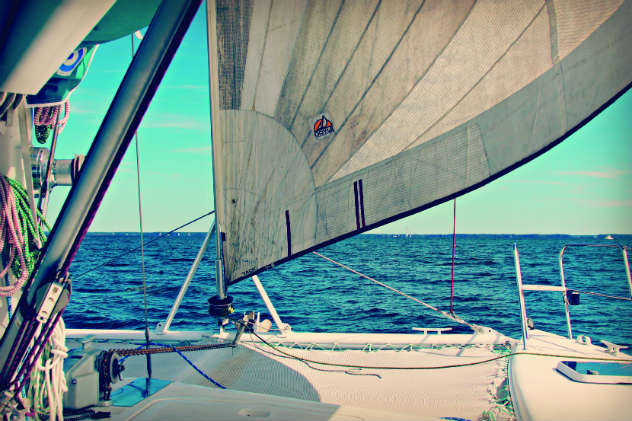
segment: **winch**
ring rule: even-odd
[[[72,186],[78,177],[82,165],[85,157],[82,155],[76,155],[71,159],[53,159],[51,163],[52,164],[48,186],[49,191],[56,186]],[[34,193],[37,198],[40,195],[41,189],[45,182],[48,163],[50,156],[50,152],[47,148],[37,147],[33,147],[31,150],[32,172]]]

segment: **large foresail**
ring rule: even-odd
[[[632,4],[618,0],[498,0],[354,1],[331,0],[209,0],[211,80],[217,217],[222,231],[225,274],[228,284],[313,248],[374,227],[432,206],[494,179],[556,144],[628,87],[632,78]]]

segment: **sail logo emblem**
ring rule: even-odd
[[[68,76],[72,73],[82,60],[86,54],[87,50],[85,46],[72,52],[62,64],[59,68],[56,73],[61,76]]]
[[[315,137],[318,138],[334,133],[334,127],[332,122],[323,115],[317,119],[313,126],[313,132]]]

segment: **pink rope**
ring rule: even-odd
[[[451,285],[450,308],[450,313],[453,313],[454,279],[455,257],[455,235],[456,213],[456,199],[454,199],[453,227],[453,236],[452,259],[452,268]]]
[[[67,99],[63,104],[47,107],[36,107],[34,113],[34,125],[40,126],[45,125],[45,126],[54,125],[61,110],[62,105],[64,106],[64,113],[63,117],[59,119],[58,126],[59,131],[63,130],[68,119],[70,109],[69,104],[69,100]]]
[[[19,260],[20,266],[20,276],[14,284],[9,286],[0,286],[0,296],[4,297],[14,295],[22,286],[28,277],[29,273],[24,256],[23,246],[24,242],[19,223],[19,218],[14,194],[11,187],[4,177],[0,177],[0,232],[2,235],[0,238],[0,252],[2,252],[6,243],[9,253],[8,266],[1,271],[0,276],[4,276],[16,254]]]
[[[63,118],[60,119],[59,123],[59,127],[60,133],[63,128],[64,128],[66,123],[68,119],[70,109],[69,105],[69,101],[67,98],[64,104],[64,114]],[[61,105],[58,107],[61,108]]]

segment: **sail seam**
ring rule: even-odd
[[[271,0],[267,16],[265,35],[264,42],[262,48],[262,53],[260,59],[259,65],[259,69],[257,75],[257,80],[254,89],[253,102],[252,109],[256,111],[257,94],[263,66],[263,58],[265,57],[265,53],[267,45],[268,35],[271,16],[274,0]]]
[[[401,43],[408,33],[413,24],[416,20],[425,4],[425,0],[423,0],[415,12],[409,23],[385,60],[379,70],[365,89],[361,96],[340,125],[338,129],[338,134],[346,124],[350,117],[355,111],[357,109],[382,73],[399,47]],[[331,141],[326,144],[310,167],[313,169],[332,143],[336,140],[337,136],[336,133]],[[331,91],[331,92],[325,104],[329,101],[335,89]]]
[[[557,16],[556,12],[555,7],[552,0],[546,2],[547,9],[548,13],[549,27],[549,33],[551,48],[551,58],[554,65],[558,63],[560,59],[559,54],[558,42],[557,31]]]
[[[331,36],[335,28],[345,3],[346,1],[342,0],[329,32],[327,36],[316,63],[300,99],[297,105],[293,116],[288,126],[290,128],[293,126],[299,111],[301,107],[313,80],[315,74],[319,67],[322,58],[327,47]]]
[[[543,4],[539,10],[511,44],[507,48],[505,51],[476,82],[472,85],[468,91],[464,93],[461,97],[453,106],[448,109],[433,123],[429,126],[417,137],[403,148],[400,152],[409,148],[413,145],[426,134],[440,123],[448,115],[457,107],[461,104],[476,87],[478,87],[485,77],[490,74],[499,63],[506,57],[509,52],[522,38],[524,34],[525,34],[545,8],[546,4]]]
[[[381,5],[381,0],[380,0],[375,8],[364,29],[358,41],[354,47],[353,51],[344,67],[333,86],[327,98],[321,107],[321,113],[323,112],[333,94],[336,90],[341,80],[345,74],[359,47],[374,19]],[[305,137],[301,144],[301,148],[306,142],[310,136],[308,133]]]

